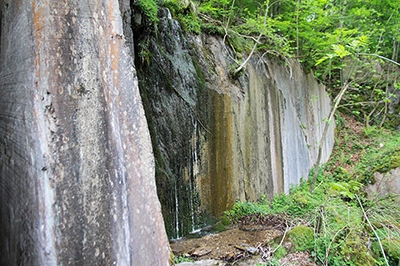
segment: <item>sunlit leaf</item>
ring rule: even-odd
[[[345,46],[338,44],[333,44],[332,46],[335,53],[335,54],[341,58],[345,58],[344,57],[351,54],[348,50],[346,50]]]

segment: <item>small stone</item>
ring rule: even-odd
[[[198,247],[200,248],[196,248],[190,251],[189,254],[192,256],[199,257],[204,256],[212,252],[212,249],[211,249],[207,247]]]

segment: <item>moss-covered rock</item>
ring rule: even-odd
[[[389,171],[398,167],[400,167],[400,149],[395,149],[397,150],[387,152],[385,155],[384,153],[382,157],[380,160],[380,164],[379,164],[374,168],[376,168],[374,172],[378,172],[383,173],[389,172]]]
[[[314,245],[314,232],[312,228],[301,225],[299,225],[291,230],[288,234],[288,237],[293,244],[294,250],[295,251],[301,251],[312,250],[312,249]]]
[[[397,155],[393,155],[391,159],[389,167],[390,169],[394,169],[398,167],[400,167],[400,154],[395,154]]]
[[[282,242],[283,235],[282,235],[271,240],[269,244],[271,245],[272,249],[276,249],[274,253],[274,258],[279,259],[284,257],[288,254],[297,252],[301,251],[312,250],[314,246],[314,232],[312,228],[301,225],[296,227],[286,234],[285,238]]]
[[[274,256],[275,259],[280,259],[284,257],[288,254],[288,251],[282,246],[281,246],[275,251]],[[276,245],[275,249],[277,247]]]
[[[352,265],[362,265],[369,266],[377,265],[378,263],[374,258],[368,251],[363,240],[360,237],[353,235],[347,239],[345,242],[345,245],[343,245],[341,253],[343,254],[345,260],[352,263]]]

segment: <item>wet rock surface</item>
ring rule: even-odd
[[[300,182],[300,178],[307,176],[316,159],[318,144],[321,140],[323,121],[330,111],[330,99],[323,86],[319,84],[310,73],[306,74],[299,63],[294,61],[283,63],[276,58],[271,59],[256,53],[238,78],[232,78],[229,71],[234,65],[235,52],[220,37],[207,35],[187,36],[167,9],[160,12],[160,23],[156,36],[134,31],[138,43],[136,51],[140,90],[149,124],[156,161],[157,186],[169,238],[177,238],[206,225],[208,216],[218,216],[233,205],[237,199],[244,201],[257,201],[262,193],[270,199],[276,194],[289,191],[290,186]],[[326,161],[333,146],[333,125],[324,146],[322,161]]]

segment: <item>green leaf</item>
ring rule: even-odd
[[[333,44],[332,47],[336,55],[340,57],[340,58],[344,58],[346,56],[351,54],[350,52],[346,50],[345,46],[338,44]]]
[[[336,55],[334,54],[328,54],[318,60],[317,61],[315,64],[315,66],[319,65],[320,64],[325,61],[325,60],[334,58]]]

